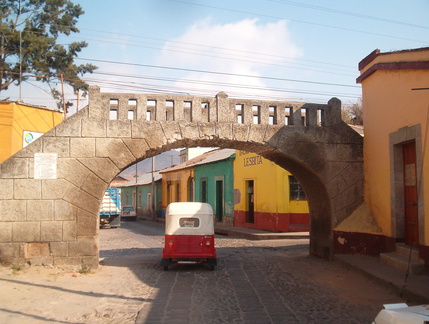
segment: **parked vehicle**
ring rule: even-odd
[[[210,270],[214,270],[217,263],[214,235],[214,226],[213,211],[211,205],[206,203],[192,202],[176,202],[168,205],[165,218],[165,242],[162,254],[162,265],[164,270],[168,270],[170,265],[176,263],[204,263]]]
[[[124,220],[131,220],[136,221],[137,217],[136,211],[134,207],[134,206],[127,205],[122,207],[121,215],[121,219]]]
[[[105,192],[101,205],[100,210],[100,228],[114,228],[120,226],[121,217],[120,216],[120,205],[121,201],[120,194],[120,188],[109,187]]]
[[[373,323],[374,324],[425,324],[429,323],[429,305],[409,306],[404,303],[400,303],[396,304],[388,304],[384,305],[384,309],[379,312]]]

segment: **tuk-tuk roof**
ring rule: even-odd
[[[195,235],[214,234],[213,211],[211,205],[207,203],[193,202],[176,202],[169,204],[166,211],[165,234],[170,235],[185,235],[183,234]],[[180,227],[180,219],[184,217],[195,217],[199,219],[199,227]]]

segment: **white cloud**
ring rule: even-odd
[[[238,84],[255,87],[265,87],[264,81],[256,77],[266,74],[267,69],[287,63],[302,55],[302,51],[293,42],[287,27],[287,22],[283,20],[272,23],[262,23],[257,19],[246,19],[235,23],[217,24],[210,19],[206,19],[196,23],[188,28],[186,32],[180,37],[169,41],[165,44],[157,63],[161,65],[208,71],[216,71],[235,75],[201,74],[203,73],[190,72],[185,75],[181,74],[181,78],[175,86],[190,89],[202,89],[216,91],[228,91],[226,85],[190,85],[183,82],[183,78],[196,80]],[[250,92],[243,89],[235,89],[234,92]],[[238,75],[251,75],[255,78],[247,78]]]

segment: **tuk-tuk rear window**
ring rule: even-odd
[[[182,227],[199,227],[200,221],[198,218],[186,217],[184,217],[179,219],[179,226]]]

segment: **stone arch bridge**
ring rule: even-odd
[[[329,259],[333,254],[333,229],[363,202],[363,183],[362,138],[341,120],[341,102],[335,98],[324,104],[232,99],[222,92],[213,97],[203,97],[145,94],[101,93],[99,87],[93,86],[89,90],[89,105],[4,162],[0,164],[0,261],[6,263],[29,262],[33,264],[74,265],[98,266],[99,207],[105,190],[117,174],[136,162],[175,148],[200,146],[230,148],[255,152],[288,170],[301,182],[309,199],[310,217],[310,254]]]

